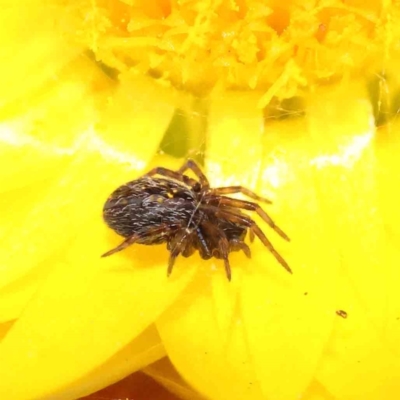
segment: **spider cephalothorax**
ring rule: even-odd
[[[286,262],[274,248],[263,232],[253,220],[240,210],[254,211],[285,240],[290,240],[257,203],[226,197],[227,194],[241,193],[255,200],[271,203],[268,199],[264,199],[242,186],[233,186],[217,188],[210,188],[208,180],[194,161],[188,160],[177,172],[160,167],[154,169],[142,177],[123,185],[113,192],[104,205],[103,216],[107,225],[120,235],[127,239],[121,244],[103,255],[108,256],[125,248],[134,243],[150,245],[166,243],[170,254],[168,269],[168,276],[171,272],[176,258],[180,254],[187,258],[197,250],[204,260],[213,257],[224,260],[227,277],[231,280],[231,272],[228,256],[230,252],[242,250],[247,256],[251,256],[250,249],[244,241],[248,231],[251,242],[256,235],[286,270],[292,272]],[[189,168],[198,177],[198,181],[184,174]]]

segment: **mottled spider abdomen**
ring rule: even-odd
[[[173,229],[173,225],[179,226],[188,222],[193,214],[194,210],[193,198],[189,190],[182,184],[160,178],[143,177],[137,180],[129,182],[115,190],[107,200],[103,208],[103,217],[108,226],[121,236],[128,237],[137,234],[144,237],[139,238],[136,242],[143,244],[158,244],[166,241],[170,235],[166,235],[162,232],[158,235],[154,235],[150,238],[145,236],[147,232],[166,225]]]

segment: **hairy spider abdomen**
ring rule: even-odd
[[[103,208],[103,217],[108,226],[121,236],[128,237],[137,234],[141,237],[135,242],[148,245],[162,243],[168,240],[171,234],[167,235],[162,233],[149,237],[145,234],[151,231],[158,227],[167,226],[174,231],[174,225],[177,229],[183,225],[188,224],[191,219],[193,223],[193,216],[195,212],[195,206],[194,199],[190,191],[184,184],[180,184],[160,178],[145,177],[130,182],[116,189],[107,200]]]

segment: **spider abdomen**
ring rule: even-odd
[[[136,234],[143,236],[136,241],[142,244],[156,244],[166,242],[170,235],[163,235],[163,234],[152,236],[151,241],[146,235],[147,232],[166,226],[170,227],[175,225],[178,227],[187,223],[192,219],[195,209],[194,199],[186,187],[164,179],[144,177],[123,185],[114,191],[107,200],[103,208],[103,217],[107,225],[117,233],[124,237],[129,237]]]

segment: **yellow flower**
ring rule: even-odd
[[[106,386],[167,356],[191,389],[162,362],[144,370],[184,398],[289,400],[398,399],[400,392],[400,362],[399,355],[400,299],[397,294],[399,225],[397,108],[400,24],[399,6],[390,2],[346,3],[335,1],[324,4],[308,2],[282,4],[260,1],[207,1],[157,2],[106,1],[2,4],[0,50],[2,56],[0,128],[2,175],[0,298],[0,399],[75,399]],[[262,244],[254,242],[250,261],[241,253],[230,254],[233,280],[229,283],[219,260],[202,261],[198,255],[178,259],[171,278],[166,279],[167,251],[164,247],[135,246],[104,260],[100,255],[122,241],[103,224],[100,211],[111,190],[158,164],[176,169],[182,161],[172,157],[190,155],[204,160],[205,169],[214,186],[242,184],[273,200],[274,204],[265,208],[293,240],[287,244],[265,227],[268,237],[289,262],[295,274],[289,276]]]

